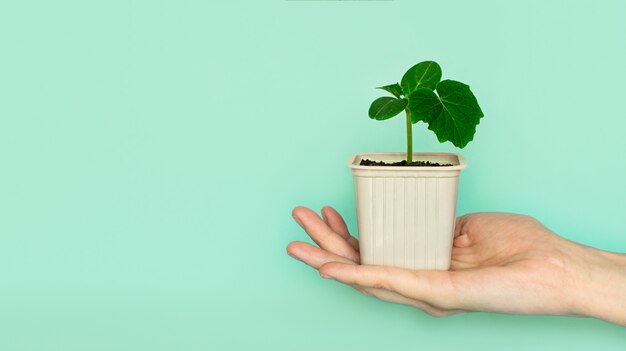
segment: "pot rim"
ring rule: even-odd
[[[435,158],[442,158],[442,160],[434,160],[437,162],[441,162],[452,163],[452,166],[438,166],[434,167],[422,166],[363,166],[359,165],[361,159],[366,158],[396,158],[400,155],[402,160],[405,158],[401,157],[407,154],[404,152],[365,152],[351,155],[347,163],[348,167],[354,170],[366,170],[389,171],[450,171],[466,169],[468,165],[463,155],[454,153],[440,152],[413,152],[413,159],[418,158],[422,156],[426,156],[432,159]]]

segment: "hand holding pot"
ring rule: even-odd
[[[319,270],[321,276],[347,284],[364,293],[386,301],[409,305],[420,309],[433,316],[444,316],[461,312],[484,311],[501,313],[588,316],[603,319],[626,326],[626,256],[594,249],[567,240],[555,234],[531,217],[507,213],[474,213],[457,218],[450,271],[424,270],[413,270],[391,267],[360,265],[359,242],[350,235],[344,221],[336,211],[328,206],[322,209],[323,219],[310,209],[299,207],[293,210],[293,217],[320,247],[303,242],[291,242],[286,249],[291,256]]]

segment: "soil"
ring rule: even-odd
[[[451,164],[442,164],[437,162],[423,161],[414,161],[409,164],[406,160],[404,160],[397,162],[393,162],[389,163],[382,161],[375,161],[367,159],[362,159],[359,165],[366,166],[407,166],[407,167],[411,166],[430,167],[435,167],[454,166]]]

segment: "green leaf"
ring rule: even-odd
[[[397,83],[394,84],[380,87],[377,87],[377,89],[382,89],[387,91],[396,97],[400,99],[403,94],[403,92],[401,86]]]
[[[409,108],[412,118],[415,114],[415,121],[423,120],[429,124],[428,128],[434,132],[440,142],[450,141],[459,148],[463,148],[472,140],[480,120],[484,115],[468,85],[457,81],[445,80],[439,83],[436,89],[439,96],[425,89],[418,89],[409,96]]]
[[[408,105],[411,116],[411,122],[414,124],[420,121],[428,123],[434,118],[439,115],[443,106],[438,96],[432,90],[425,88],[417,88],[409,97],[409,101]]]
[[[407,99],[398,99],[391,97],[381,97],[372,102],[369,111],[369,118],[377,120],[385,120],[395,116],[401,112],[406,108],[407,104]]]
[[[424,61],[413,66],[403,75],[401,82],[401,86],[406,97],[418,88],[426,88],[432,90],[434,90],[441,79],[442,73],[440,66],[435,61]]]

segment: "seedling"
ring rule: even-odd
[[[404,110],[406,114],[407,142],[407,163],[412,163],[412,124],[422,121],[428,124],[428,128],[435,133],[440,143],[449,141],[457,147],[463,148],[472,140],[483,113],[468,85],[455,80],[445,80],[441,81],[442,73],[440,66],[434,61],[424,61],[413,66],[405,73],[400,82],[378,88],[391,93],[394,97],[381,97],[373,101],[369,109],[369,118],[377,120],[384,120],[392,118]]]

